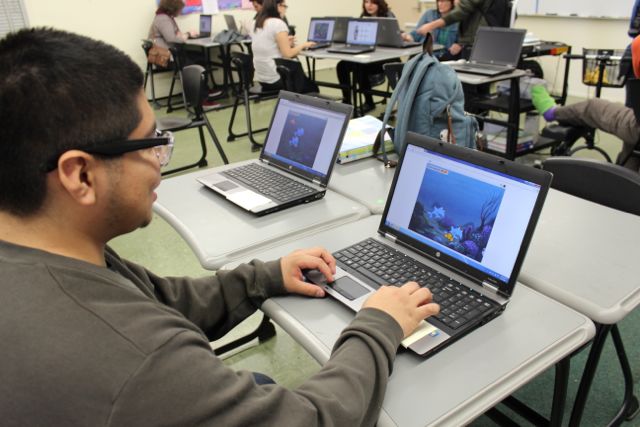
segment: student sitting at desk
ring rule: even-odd
[[[262,7],[256,18],[254,30],[251,35],[252,41],[253,59],[255,71],[255,77],[265,91],[278,90],[284,88],[276,68],[274,58],[294,58],[303,50],[315,44],[308,41],[296,46],[292,37],[289,36],[289,28],[282,18],[287,8],[285,0],[264,0]],[[314,83],[307,79],[307,92],[317,92],[318,88]]]
[[[319,372],[295,390],[288,390],[250,372],[236,372],[224,366],[211,349],[209,341],[222,336],[259,308],[265,298],[290,293],[322,298],[324,290],[301,280],[301,269],[318,269],[331,281],[336,261],[325,249],[317,248],[298,251],[267,264],[258,260],[205,278],[163,277],[120,257],[106,245],[113,238],[149,224],[152,218],[152,207],[161,178],[159,169],[170,161],[173,136],[155,131],[155,117],[143,90],[143,72],[128,56],[110,45],[81,36],[52,29],[25,29],[0,39],[0,183],[0,299],[3,303],[0,333],[5,345],[0,366],[0,412],[4,426],[94,426],[295,425],[375,425],[399,343],[425,318],[438,312],[429,291],[412,282],[400,287],[384,287],[370,298],[336,342],[331,358]]]
[[[357,71],[356,78],[360,89],[365,92],[365,103],[363,106],[363,113],[373,110],[375,106],[372,95],[366,92],[371,90],[371,85],[370,76],[375,76],[383,74],[383,70],[382,65],[386,62],[399,62],[401,59],[394,59],[388,61],[356,66],[354,63],[346,61],[340,61],[337,65],[336,71],[338,80],[343,87],[342,91],[343,97],[342,103],[351,104],[351,91],[347,88],[350,84],[350,73]],[[395,18],[394,14],[389,7],[386,0],[363,0],[360,18],[367,17],[382,17]]]
[[[192,32],[181,32],[174,18],[179,16],[185,6],[184,0],[161,0],[157,9],[149,31],[148,38],[161,47],[167,48],[176,43],[182,44],[190,38],[196,37],[198,33]]]
[[[457,43],[459,24],[454,22],[453,24],[433,30],[433,35],[434,43],[444,46],[444,50],[434,52],[434,56],[438,57],[441,61],[454,60],[459,58],[462,46]],[[432,22],[447,15],[454,7],[454,0],[437,0],[437,9],[429,9],[422,15],[417,24],[416,29],[427,23]],[[425,35],[418,33],[415,29],[409,33],[404,33],[403,38],[407,41],[413,41],[424,42]]]
[[[458,43],[462,46],[462,51],[461,56],[466,59],[469,57],[477,29],[481,26],[488,26],[485,14],[494,0],[460,0],[456,3],[456,7],[449,13],[433,21],[424,24],[415,29],[416,33],[424,36],[428,33],[455,23],[460,23]]]

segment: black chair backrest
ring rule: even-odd
[[[294,60],[281,58],[274,59],[276,67],[281,78],[285,90],[297,93],[303,93],[307,89],[305,83],[305,75],[300,62]]]
[[[169,49],[172,55],[175,66],[177,70],[182,70],[185,66],[187,62],[186,59],[186,54],[184,49],[184,45],[176,43],[170,46]]]
[[[153,43],[152,41],[147,39],[143,39],[142,42],[142,47],[145,54],[145,57],[147,57],[149,53],[149,51],[153,45]]]
[[[231,62],[234,67],[238,73],[240,86],[245,90],[249,90],[253,84],[254,72],[253,59],[252,55],[247,54],[242,52],[231,52]]]
[[[388,81],[391,88],[394,90],[401,76],[404,63],[398,62],[394,63],[389,63],[383,64],[383,69]]]
[[[203,112],[202,102],[207,98],[208,94],[206,79],[206,70],[200,65],[195,64],[184,67],[182,71],[182,82],[185,99],[189,107],[194,110],[197,116],[200,117]]]
[[[543,168],[553,174],[552,188],[615,209],[640,216],[640,174],[614,164],[593,160],[568,157],[552,157],[543,162]]]

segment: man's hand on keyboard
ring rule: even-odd
[[[316,285],[304,281],[302,270],[318,270],[323,273],[329,283],[334,281],[333,275],[336,271],[336,262],[333,256],[325,249],[321,247],[315,247],[296,251],[280,259],[284,285],[288,292],[303,295],[315,297],[324,297],[325,293],[323,289]]]
[[[432,302],[432,295],[428,288],[422,288],[415,282],[409,282],[400,287],[390,286],[383,286],[364,302],[362,308],[375,308],[384,311],[396,320],[401,327],[405,337],[409,336],[419,324],[423,320],[430,316],[438,314],[440,309],[439,305]]]

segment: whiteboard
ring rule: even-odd
[[[528,15],[536,14],[541,15],[576,16],[581,17],[630,18],[634,0],[518,0],[517,9],[519,14]]]

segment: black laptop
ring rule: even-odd
[[[212,173],[196,178],[200,183],[224,197],[231,202],[256,215],[263,215],[324,197],[334,164],[353,109],[350,105],[286,91],[280,91],[262,151],[258,160],[233,167],[225,166],[211,169]]]
[[[516,29],[497,27],[480,27],[477,31],[469,60],[465,63],[454,63],[450,64],[452,68],[458,72],[483,75],[486,76],[493,76],[511,72],[516,69],[520,59],[523,43],[526,33],[526,29]]]
[[[348,25],[346,43],[342,46],[329,48],[327,51],[333,53],[354,54],[359,54],[374,51],[376,46],[378,27],[378,23],[376,20],[366,19],[359,19],[355,20],[349,20]]]
[[[326,48],[331,46],[333,38],[333,34],[335,22],[333,19],[327,18],[313,18],[310,20],[308,40],[317,44],[308,49],[312,50]]]
[[[403,40],[401,30],[398,22],[396,18],[382,17],[370,17],[369,19],[375,19],[379,24],[378,28],[377,45],[381,46],[399,48],[406,48],[423,45],[421,42]]]
[[[450,144],[410,132],[393,181],[379,228],[369,238],[334,253],[338,265],[334,283],[326,284],[315,269],[307,273],[307,279],[322,286],[328,294],[355,311],[359,310],[370,294],[384,284],[399,286],[409,281],[415,281],[431,290],[435,301],[441,305],[441,314],[429,318],[410,336],[403,341],[404,346],[421,355],[433,354],[501,314],[512,294],[551,181],[551,173],[478,151]]]
[[[333,38],[333,43],[345,43],[346,41],[348,25],[348,22],[353,19],[352,17],[342,16],[332,16],[328,17],[324,17],[324,19],[331,19],[334,21]]]

